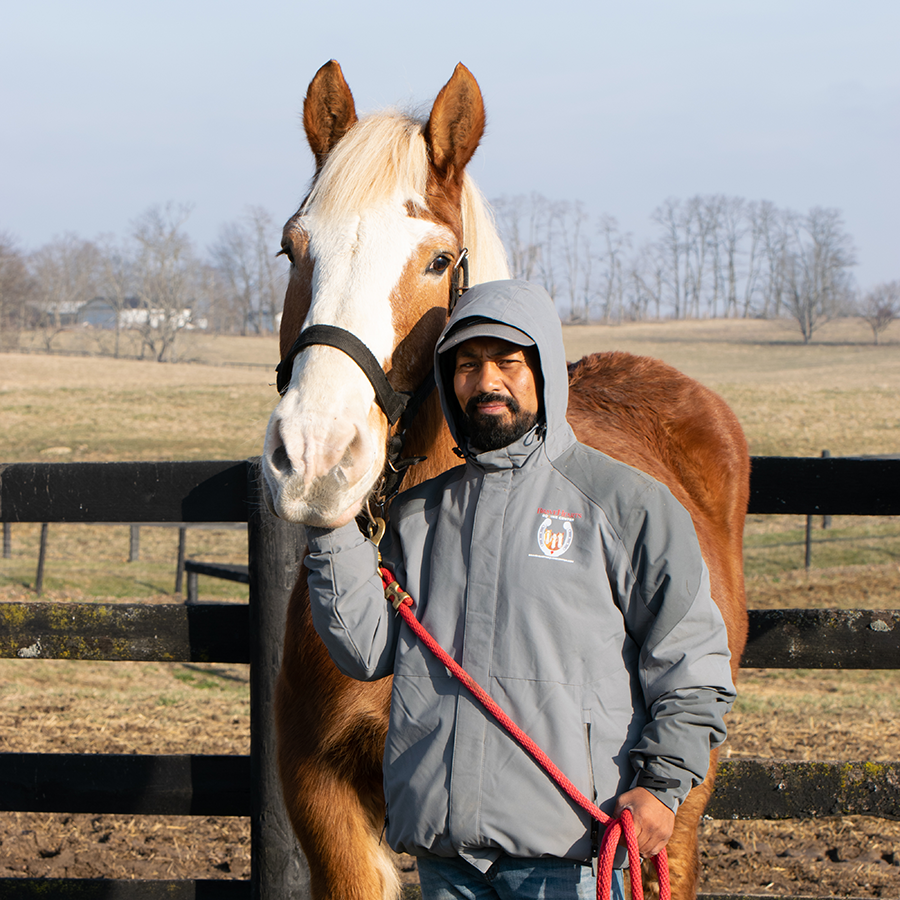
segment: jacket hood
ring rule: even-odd
[[[478,284],[466,291],[455,308],[436,345],[434,358],[435,376],[443,411],[455,441],[461,445],[465,439],[460,432],[458,416],[460,412],[452,384],[455,353],[451,347],[442,357],[441,351],[451,334],[470,320],[485,319],[512,326],[532,339],[538,351],[543,384],[543,406],[546,422],[545,444],[549,457],[553,458],[574,440],[566,419],[568,399],[568,373],[560,321],[551,297],[543,288],[529,282],[517,280],[502,280]]]

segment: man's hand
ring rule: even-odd
[[[655,856],[664,848],[672,834],[675,818],[675,814],[646,788],[637,787],[619,796],[613,815],[618,818],[624,809],[628,809],[632,815],[640,854],[644,857]]]

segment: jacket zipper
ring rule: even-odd
[[[585,745],[592,802],[596,804],[598,797],[596,789],[591,751],[591,733],[590,710],[583,710],[584,725]],[[599,841],[599,823],[592,815],[591,820],[590,835],[592,867],[595,878],[598,873]]]

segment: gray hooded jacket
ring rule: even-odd
[[[568,379],[558,316],[547,293],[524,281],[478,284],[463,297],[438,342],[434,365],[445,416],[465,455],[465,463],[400,495],[392,506],[385,560],[415,602],[414,613],[434,637],[539,745],[584,794],[611,813],[617,796],[640,780],[673,810],[706,774],[711,749],[725,740],[723,716],[734,700],[724,622],[710,597],[709,580],[690,518],[666,487],[640,472],[577,442],[566,418]],[[314,624],[340,670],[364,681],[394,675],[384,766],[387,841],[397,850],[419,855],[462,856],[484,870],[503,852],[515,857],[551,856],[588,861],[593,851],[588,815],[567,798],[414,636],[384,600],[373,546],[352,523],[334,531],[309,528],[308,582]],[[469,317],[483,317],[515,326],[533,338],[540,354],[545,422],[503,449],[478,454],[458,431],[451,368],[438,352],[449,331]],[[646,775],[668,780],[668,786],[650,787]]]

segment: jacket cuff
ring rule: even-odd
[[[642,787],[650,792],[674,813],[685,800],[693,784],[693,779],[690,773],[659,760],[654,760],[649,767],[638,770],[632,783],[632,787]]]
[[[314,553],[319,552],[333,553],[359,546],[366,539],[360,531],[354,519],[344,525],[334,529],[311,526],[306,526],[306,535],[309,551]]]

